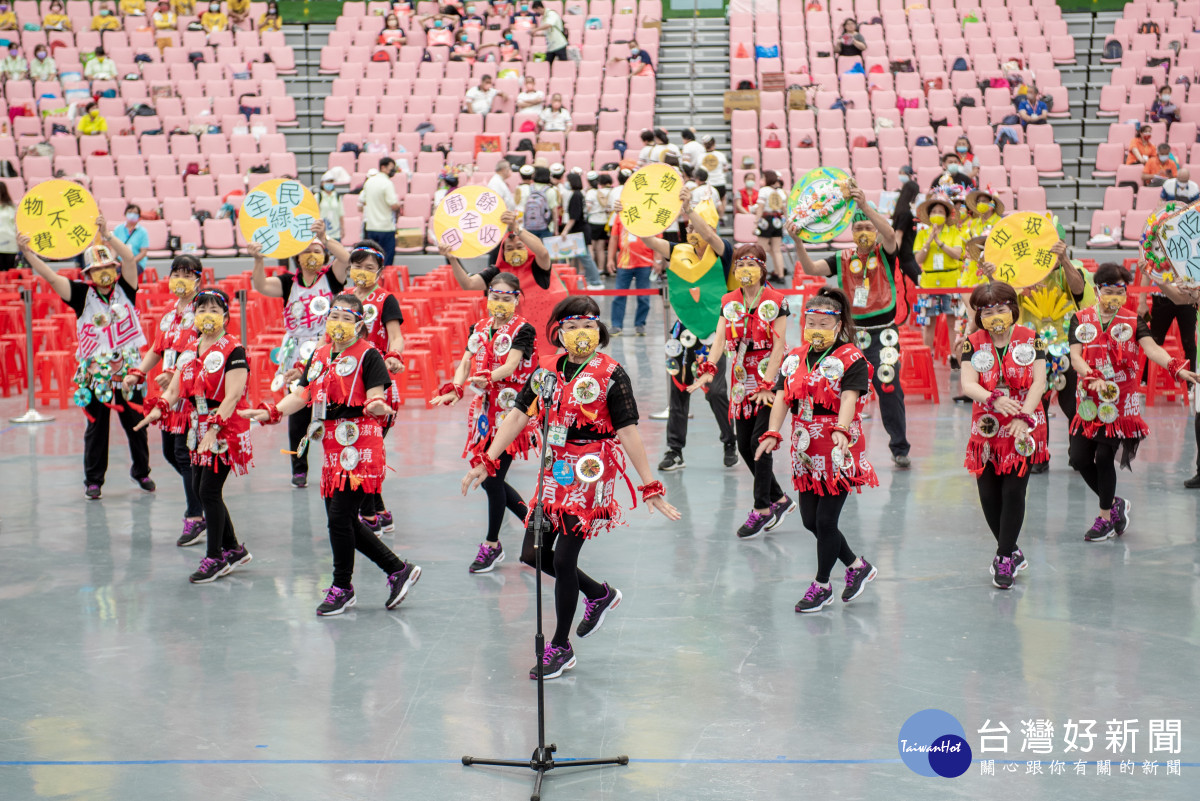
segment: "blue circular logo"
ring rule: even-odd
[[[953,715],[939,709],[927,709],[912,715],[901,728],[898,740],[898,747],[901,758],[905,765],[914,772],[922,776],[953,778],[964,774],[972,763],[972,751],[965,737],[965,730]]]

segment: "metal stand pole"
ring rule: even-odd
[[[240,311],[240,339],[243,347],[248,346],[247,324],[247,290],[241,289],[236,292],[236,297]]]
[[[17,424],[32,424],[50,422],[54,420],[54,416],[44,415],[36,410],[33,366],[34,362],[32,316],[33,291],[23,286],[20,290],[25,306],[26,356],[27,400],[27,411],[18,417],[10,418],[10,422]]]

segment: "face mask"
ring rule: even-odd
[[[43,51],[35,52],[35,57],[39,60],[43,60],[47,57],[47,53]]]
[[[1164,93],[1160,96],[1161,100],[1165,102],[1170,100],[1171,94],[1169,93]]]
[[[355,339],[355,324],[349,321],[335,320],[329,320],[326,324],[325,331],[331,342],[342,345],[347,344]]]
[[[210,12],[216,13],[220,11],[220,7],[219,4],[210,4],[209,8]]]
[[[224,315],[216,312],[205,312],[195,314],[194,319],[194,323],[196,330],[202,334],[212,336],[221,332],[224,327]]]
[[[947,219],[944,214],[932,214],[929,216],[930,224],[933,226],[937,226],[944,225]]]
[[[687,235],[687,243],[692,246],[693,250],[699,253],[705,246],[704,240],[697,234],[693,232],[689,232]]]
[[[1000,334],[1012,326],[1014,319],[1012,312],[1006,308],[1005,310],[985,316],[981,316],[981,321],[983,328],[995,334]]]
[[[632,48],[630,52],[632,56],[637,56],[641,53],[639,48]]]
[[[191,294],[195,291],[196,285],[195,279],[179,276],[181,277],[171,277],[168,282],[169,290],[178,297],[185,297]]]
[[[952,163],[947,166],[947,172],[953,175],[958,174],[961,168],[959,164],[955,163]]]
[[[110,286],[116,282],[117,278],[117,274],[115,268],[109,267],[104,267],[91,270],[90,277],[93,284],[102,288]]]
[[[1100,302],[1105,311],[1112,313],[1119,311],[1125,305],[1127,298],[1127,294],[1124,290],[1117,294],[1105,294],[1100,297]]]
[[[487,312],[494,318],[501,320],[505,320],[512,316],[515,310],[515,302],[495,300],[494,299],[487,302]]]
[[[442,22],[439,18],[439,20],[435,20],[434,27],[439,28],[443,27],[442,26]]]
[[[327,182],[322,184],[322,186],[325,191],[332,192],[335,187],[335,182]]]
[[[747,180],[746,183],[747,188],[754,188],[756,185],[756,181],[752,180]]]
[[[298,255],[298,261],[301,268],[310,271],[319,269],[324,263],[324,259],[322,254],[317,252],[306,252]]]
[[[349,277],[352,283],[357,287],[366,288],[372,286],[376,283],[376,274],[369,269],[351,268],[349,271]]]
[[[97,117],[98,115],[98,109],[92,109],[88,112],[91,117]]]
[[[746,266],[736,267],[734,273],[736,280],[743,286],[748,286],[754,284],[761,276],[761,270],[756,266]]]
[[[102,16],[108,16],[111,12],[107,9],[101,9],[100,14]]]
[[[517,247],[506,248],[504,252],[504,256],[507,263],[513,266],[520,266],[526,263],[529,258],[529,252],[527,248],[521,246]]]
[[[586,356],[595,351],[599,343],[599,332],[590,328],[582,328],[562,333],[562,339],[569,354],[576,356]]]
[[[510,43],[513,39],[513,35],[511,34],[506,34],[504,38],[505,38],[506,41],[510,41]]]
[[[803,332],[803,338],[812,348],[823,349],[830,346],[834,343],[836,336],[836,332],[831,330],[806,327]]]
[[[992,208],[991,204],[983,202],[976,203],[975,209],[977,213],[981,215],[988,214]]]
[[[859,231],[854,233],[854,240],[858,248],[863,251],[869,250],[875,244],[876,238],[876,232],[872,230]]]
[[[126,214],[126,218],[128,222],[136,222],[140,220],[140,214],[136,212],[130,212]]]
[[[964,145],[960,145],[956,147],[956,152],[960,153],[964,153],[968,152],[968,147]]]

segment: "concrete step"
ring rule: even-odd
[[[728,28],[720,30],[670,30],[664,29],[660,39],[660,55],[665,48],[676,47],[723,47],[728,49],[729,41]]]

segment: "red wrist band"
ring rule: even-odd
[[[447,382],[440,387],[439,394],[444,395],[454,393],[458,399],[462,399],[464,393],[462,387],[452,382]]]
[[[1031,414],[1020,413],[1014,417],[1020,420],[1026,423],[1030,431],[1036,427],[1036,419]]]
[[[998,390],[993,390],[987,401],[985,403],[986,408],[989,410],[994,410],[994,404],[999,399],[1006,396],[1004,393],[997,389]]]
[[[850,436],[850,433],[848,429],[840,425],[835,425],[831,428],[833,432],[838,432],[843,433],[849,440]]]
[[[161,416],[166,416],[169,411],[169,407],[162,396],[155,396],[148,399],[144,402],[143,408],[146,415],[155,409],[159,409]]]
[[[146,378],[145,372],[138,368],[129,368],[127,371],[127,375],[143,380]]]
[[[498,461],[489,457],[486,451],[482,451],[471,458],[471,466],[475,467],[482,464],[490,477],[494,477],[497,473],[499,466]]]
[[[771,438],[777,440],[771,450],[776,450],[780,447],[783,438],[780,432],[772,430],[768,430],[758,438],[759,443],[761,443],[765,440]]]
[[[208,418],[209,429],[224,429],[228,424],[228,419],[224,418],[218,413],[214,411]]]
[[[715,363],[707,361],[703,361],[696,365],[695,370],[697,377],[709,375],[716,377],[717,372],[717,367]]]
[[[661,481],[656,480],[648,484],[637,487],[640,494],[641,492],[643,503],[654,497],[665,496],[665,489]]]
[[[395,359],[398,361],[402,361],[402,358],[400,354],[394,351],[389,351],[384,356],[385,360],[388,359]]]
[[[1188,360],[1177,357],[1172,357],[1169,362],[1167,368],[1168,371],[1173,378],[1178,382],[1178,373],[1183,370],[1188,368],[1190,364]]]
[[[256,407],[260,410],[265,411],[269,414],[268,424],[276,424],[282,419],[282,415],[275,404],[267,402],[262,402]]]

